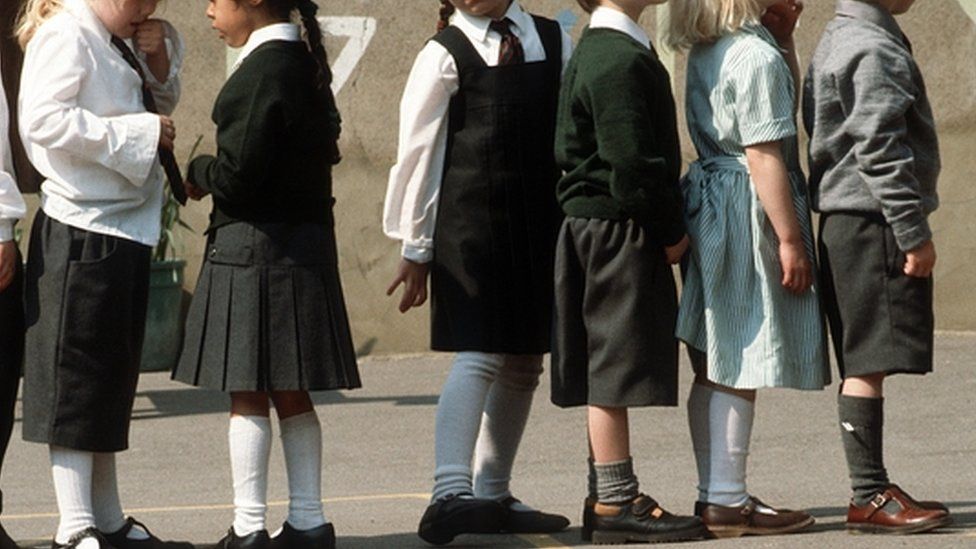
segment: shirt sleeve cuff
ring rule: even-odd
[[[433,248],[425,247],[404,243],[402,247],[402,256],[408,260],[417,263],[429,263],[433,257]]]
[[[0,219],[0,243],[12,241],[15,237],[14,224],[14,220],[4,220]]]

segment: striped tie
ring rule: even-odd
[[[520,40],[511,30],[512,22],[508,17],[501,20],[495,20],[490,23],[489,29],[499,34],[502,38],[499,51],[498,65],[508,65],[524,63],[524,52]]]

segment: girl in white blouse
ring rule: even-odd
[[[526,13],[517,0],[490,0],[475,3],[443,0],[439,32],[418,54],[405,88],[400,109],[399,154],[391,171],[384,210],[384,233],[402,242],[401,266],[387,293],[406,286],[399,305],[401,313],[426,302],[428,271],[431,278],[431,348],[458,353],[439,400],[435,428],[435,483],[432,500],[420,523],[419,536],[433,544],[447,543],[460,533],[547,532],[566,528],[566,517],[542,513],[517,501],[509,489],[512,467],[542,368],[542,354],[549,351],[552,297],[552,261],[559,214],[553,187],[558,176],[552,151],[556,101],[562,68],[571,54],[571,42],[556,22]]]
[[[172,151],[176,131],[168,114],[174,109],[180,91],[178,74],[182,59],[183,45],[174,28],[164,21],[150,18],[159,0],[29,0],[17,30],[18,38],[25,51],[19,106],[20,131],[29,158],[44,178],[41,188],[41,209],[33,224],[26,276],[27,358],[25,365],[23,435],[26,440],[49,444],[60,522],[52,547],[154,548],[162,543],[142,525],[123,514],[118,494],[114,453],[127,449],[129,425],[138,373],[147,305],[150,253],[159,236],[164,174],[158,158],[161,150]],[[146,112],[154,106],[163,114]]]

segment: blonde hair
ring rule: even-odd
[[[28,0],[21,11],[17,24],[15,34],[21,48],[25,49],[28,43],[34,35],[36,31],[43,23],[62,10],[62,0]]]
[[[670,3],[670,20],[668,38],[668,44],[675,49],[687,49],[698,43],[713,42],[722,36],[733,32],[750,23],[758,23],[763,10],[758,0],[682,0]]]

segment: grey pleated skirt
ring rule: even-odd
[[[210,235],[205,259],[190,307],[181,357],[173,373],[173,379],[192,385],[225,391],[267,391],[352,389],[361,386],[338,270],[336,244],[332,224],[249,223],[238,222],[216,228]]]

